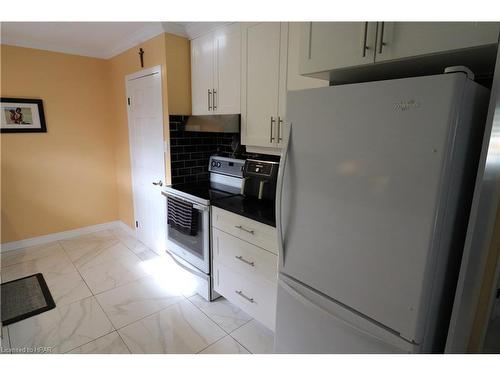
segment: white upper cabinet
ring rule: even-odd
[[[235,114],[240,113],[241,69],[241,31],[239,23],[220,29],[215,32],[215,59],[217,68],[215,72],[215,84],[216,90],[214,98],[215,112],[218,114]]]
[[[282,23],[264,22],[244,25],[242,36],[242,88],[241,92],[242,98],[242,128],[241,135],[243,144],[249,146],[280,148],[282,141],[282,125],[284,120],[285,110],[288,30],[288,23]]]
[[[370,64],[374,62],[377,22],[310,22],[303,24],[300,39],[300,44],[301,58],[299,66],[299,71],[303,74],[312,73],[355,66]]]
[[[208,34],[196,38],[191,41],[191,67],[192,101],[192,115],[220,114],[235,114],[240,113],[240,95],[241,39],[240,24],[232,24],[216,30]]]
[[[301,74],[311,74],[352,67],[366,66],[375,63],[461,50],[469,48],[497,44],[500,27],[500,23],[462,22],[359,22],[355,23],[345,22],[311,22],[302,25],[301,30],[299,70]]]
[[[213,111],[212,107],[214,83],[213,75],[214,67],[214,52],[213,33],[191,40],[191,75],[192,97],[192,114],[196,115],[211,114]]]
[[[381,61],[398,59],[462,49],[497,43],[499,34],[499,23],[475,22],[378,22],[378,38],[375,61]]]

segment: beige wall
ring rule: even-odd
[[[109,71],[105,60],[10,46],[1,45],[1,97],[43,98],[47,128],[47,133],[1,134],[1,243],[8,242],[115,220],[117,216],[116,187],[113,147],[114,134],[108,93]]]
[[[29,134],[1,134],[1,243],[19,240],[120,219],[132,227],[134,219],[131,180],[125,81],[125,76],[141,70],[138,50],[143,47],[145,68],[162,65],[164,112],[164,135],[167,142],[169,138],[168,114],[190,114],[190,47],[187,39],[168,34],[161,34],[108,60],[97,59],[19,47],[1,45],[1,97],[43,98],[48,132]],[[169,153],[166,157],[166,183],[170,182]]]
[[[168,90],[169,95],[168,100],[169,113],[173,115],[191,115],[191,73],[190,69],[191,65],[190,56],[190,41],[185,38],[171,34],[165,33],[165,44],[167,80]]]

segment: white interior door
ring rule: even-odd
[[[129,104],[128,109],[129,129],[132,173],[133,195],[137,238],[157,253],[163,252],[165,248],[165,211],[166,207],[164,198],[161,194],[161,187],[165,181],[165,170],[163,136],[163,117],[161,77],[161,67],[156,67],[128,76],[126,81]]]

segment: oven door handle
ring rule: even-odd
[[[209,210],[209,206],[202,205],[194,202],[181,196],[177,195],[164,191],[162,191],[162,195],[166,196],[167,197],[169,196],[189,203],[192,204],[194,209],[202,211],[206,211]]]
[[[204,211],[206,211],[210,208],[207,206],[197,204],[193,204],[193,208],[197,210]]]

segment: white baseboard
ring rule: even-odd
[[[136,237],[136,234],[135,229],[132,228],[126,224],[122,221],[118,221],[118,227],[120,228],[126,232],[130,235],[134,237]]]
[[[130,233],[135,236],[134,231],[127,225],[121,221],[115,221],[84,227],[66,231],[54,233],[22,240],[5,243],[0,245],[0,252],[5,252],[20,249],[27,247],[48,243],[90,233],[102,230],[120,228]]]

